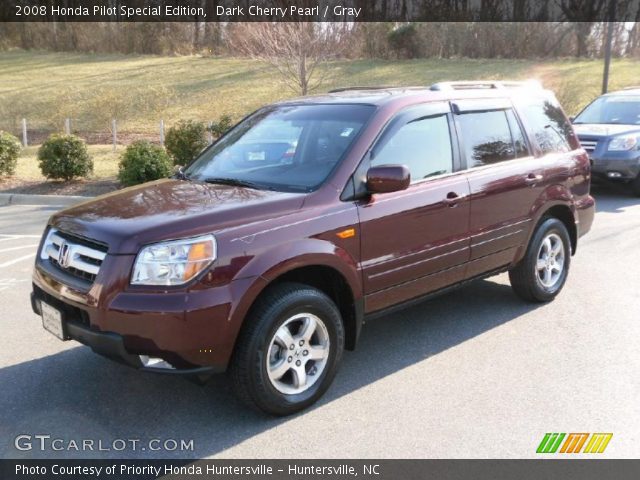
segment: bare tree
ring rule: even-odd
[[[260,23],[246,23],[234,25],[230,43],[232,51],[267,63],[277,70],[285,84],[290,88],[303,95],[317,88],[323,81],[327,72],[326,64],[329,60],[339,57],[349,43],[344,38],[351,32],[347,23],[335,22],[320,23],[302,22],[288,22],[270,23],[262,22]]]

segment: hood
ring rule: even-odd
[[[50,224],[61,230],[108,244],[110,253],[135,254],[141,245],[159,241],[216,232],[225,228],[280,216],[296,211],[302,204],[306,194],[265,191],[239,187],[178,180],[160,180],[110,193],[61,211],[52,217]]]
[[[594,137],[601,138],[634,132],[640,133],[640,126],[636,125],[602,124],[574,124],[573,127],[578,137]]]

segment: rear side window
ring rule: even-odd
[[[527,148],[519,126],[513,117],[510,123],[508,115],[514,116],[512,112],[504,110],[462,113],[456,116],[464,147],[463,151],[469,168],[493,164],[517,158],[528,155]]]
[[[411,174],[411,180],[414,182],[434,176],[452,172],[453,166],[453,157],[450,132],[446,115],[439,115],[416,119],[405,124],[389,137],[384,144],[378,146],[374,149],[375,154],[371,161],[372,166],[391,164],[402,164],[407,166]]]
[[[555,100],[550,98],[544,99],[534,98],[522,99],[518,102],[520,110],[526,121],[536,142],[544,154],[570,151],[575,143],[574,135],[571,125],[565,117],[560,107]]]

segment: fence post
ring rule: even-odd
[[[65,131],[66,135],[70,135],[71,131],[70,123],[70,119],[68,118],[66,118],[65,121]]]
[[[27,127],[27,123],[26,118],[23,118],[22,121],[22,132],[23,146],[26,147],[28,146]]]
[[[162,119],[161,118],[159,126],[160,132],[160,143],[163,147],[164,145],[165,140],[164,131],[164,120]]]
[[[113,149],[114,153],[116,151],[117,139],[117,124],[116,119],[113,119],[112,122],[112,135],[113,145]]]
[[[210,121],[208,123],[208,130],[207,128],[208,136],[208,143],[211,144],[213,143],[213,139],[212,130],[213,123],[214,122]]]

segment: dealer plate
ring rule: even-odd
[[[57,309],[46,303],[41,301],[42,322],[44,329],[45,329],[57,337],[61,340],[65,339],[62,317],[62,313]]]

